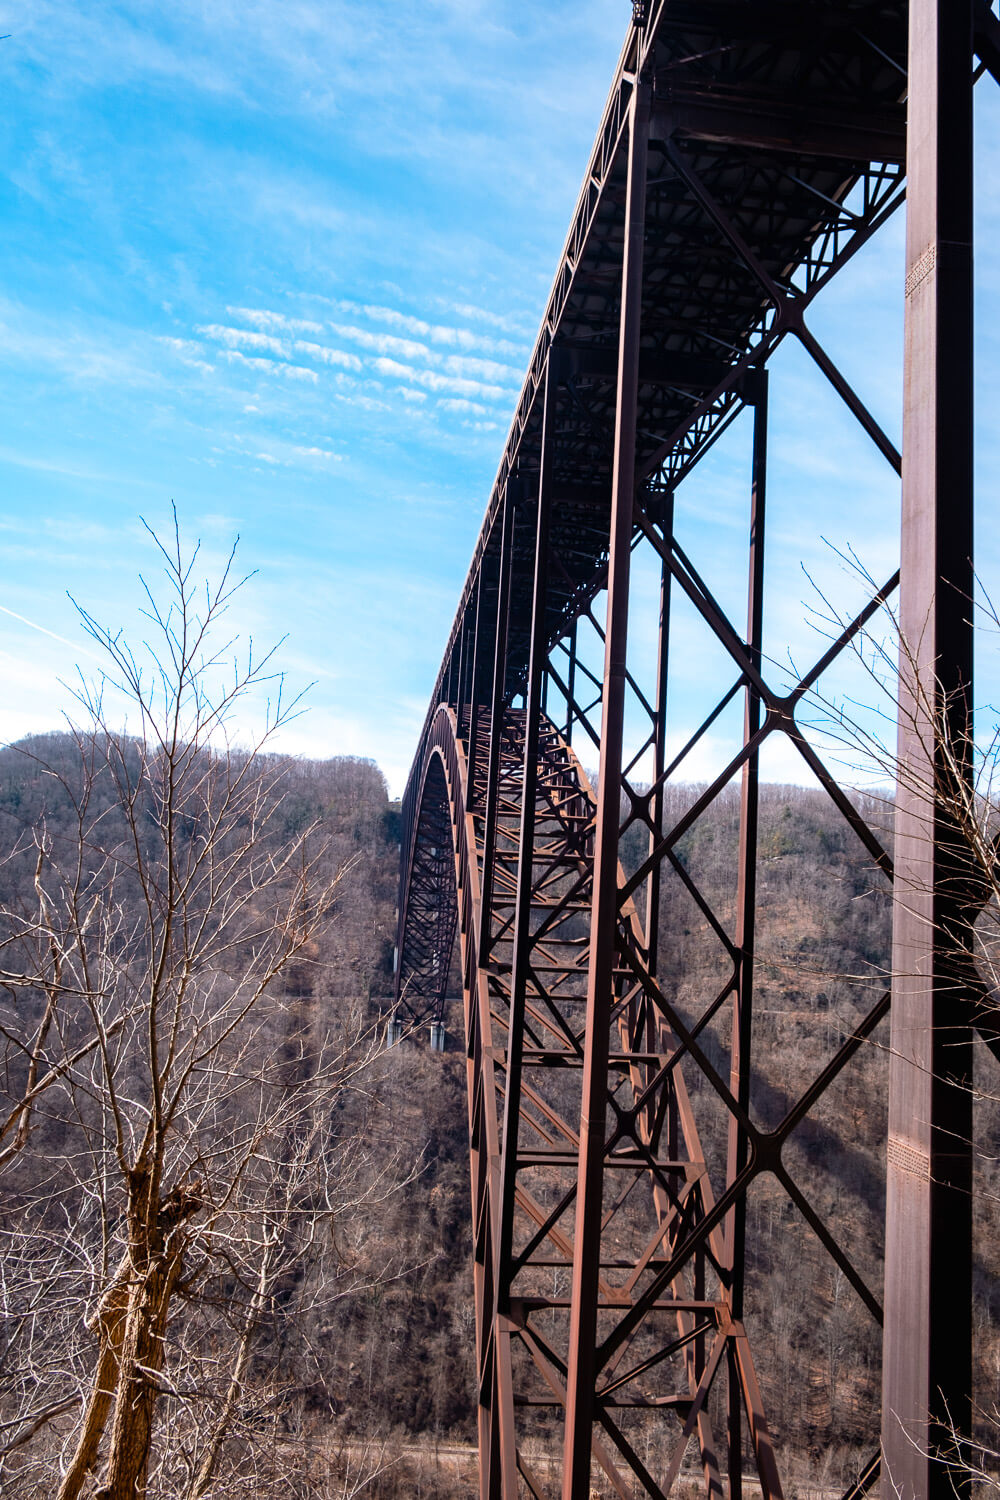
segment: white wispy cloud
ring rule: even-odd
[[[288,342],[258,331],[216,324],[198,326],[195,331],[231,349],[242,348],[267,351],[287,360],[291,354],[291,347]]]
[[[467,375],[497,382],[502,381],[515,387],[521,386],[523,370],[496,361],[463,355],[448,355],[441,362],[441,368],[458,375]]]
[[[351,340],[364,349],[383,357],[389,357],[410,362],[417,360],[455,376],[484,380],[492,384],[506,383],[515,389],[521,382],[521,369],[492,360],[463,354],[447,354],[416,340],[370,330],[353,325],[331,323],[330,327],[339,337]]]
[[[360,311],[374,321],[384,322],[424,339],[438,338],[444,342],[454,342],[452,336],[460,331],[434,325],[418,317],[390,307],[372,304],[357,304],[344,301],[340,305],[346,310],[353,312]]]
[[[473,414],[483,416],[487,415],[487,408],[481,404],[471,401],[466,398],[441,398],[437,403],[439,409],[456,413]]]
[[[439,304],[452,314],[467,321],[480,322],[506,332],[515,334],[526,340],[532,338],[533,330],[527,328],[523,319],[510,315],[500,314],[492,310],[466,303],[450,303],[443,300]]]
[[[442,398],[437,404],[439,410],[465,416],[487,416],[486,402],[509,401],[521,382],[522,368],[485,356],[483,340],[459,328],[433,323],[414,314],[384,305],[353,303],[341,299],[332,304],[390,325],[416,337],[364,326],[359,322],[321,324],[268,309],[228,306],[227,312],[253,327],[214,322],[196,326],[196,333],[220,347],[219,352],[228,362],[294,379],[317,381],[316,373],[293,361],[297,358],[329,367],[337,385],[350,384],[350,376],[366,377],[369,390],[380,390],[379,375],[406,385],[394,394],[414,406],[426,400],[428,391]],[[196,363],[205,351],[204,343],[174,338],[162,340],[187,363]],[[299,330],[322,331],[325,326],[342,341],[354,344],[360,353],[317,340],[284,336]],[[448,346],[479,349],[480,353],[450,352]],[[367,410],[385,410],[385,403],[372,399]]]
[[[296,353],[330,365],[354,371],[360,371],[363,367],[359,357],[352,353],[310,341],[296,340],[294,346]]]
[[[251,437],[248,441],[236,434],[228,434],[230,441],[226,447],[217,447],[213,450],[219,454],[236,454],[273,467],[308,469],[324,468],[331,464],[343,462],[344,455],[335,450],[317,445],[296,444]],[[260,446],[262,442],[267,442],[267,447]]]
[[[127,385],[134,390],[159,384],[161,377],[155,362],[150,360],[148,344],[136,330],[124,324],[95,319],[78,319],[74,314],[59,318],[0,297],[0,344],[7,359],[48,368],[70,380]]]
[[[363,327],[356,323],[331,322],[329,326],[338,335],[376,353],[455,368],[455,361],[475,357],[482,364],[489,364],[496,377],[513,378],[519,376],[527,356],[527,346],[496,339],[458,327],[430,323],[424,319],[393,308],[370,304],[355,304],[341,299],[336,305],[343,311],[386,323],[414,336],[409,338]],[[475,352],[471,354],[449,354],[437,345]],[[516,366],[506,365],[491,357],[499,355],[517,360]]]
[[[372,320],[386,323],[433,343],[469,350],[486,350],[491,353],[506,355],[520,359],[526,354],[526,346],[506,340],[497,340],[465,328],[430,322],[394,308],[375,304],[356,304],[341,302],[345,310],[358,310]]]
[[[289,379],[307,381],[318,383],[318,376],[316,372],[305,367],[260,357],[243,355],[239,350],[226,348],[220,351],[222,357],[230,363],[255,370],[262,373],[277,374]]]
[[[227,306],[226,311],[229,316],[241,319],[261,329],[276,329],[291,332],[307,332],[322,333],[323,324],[307,319],[289,317],[283,314],[269,310],[231,306]]]
[[[215,367],[204,357],[205,351],[204,345],[196,341],[167,336],[154,336],[156,342],[169,349],[185,366],[207,373],[215,373]]]
[[[323,462],[343,462],[343,455],[335,451],[326,449],[316,446],[302,446],[296,445],[293,450],[298,456],[308,459],[314,459]]]
[[[157,335],[154,340],[176,353],[192,355],[204,353],[204,344],[194,340],[190,340],[177,337]]]
[[[406,359],[422,359],[427,360],[433,358],[432,352],[426,344],[394,335],[376,332],[353,325],[330,323],[330,329],[339,336],[349,339],[365,349],[383,355],[396,355]]]
[[[340,403],[373,413],[391,410],[388,403],[376,397],[370,396],[362,392],[352,392],[348,394],[341,392],[334,392],[332,399]]]
[[[498,385],[441,373],[433,370],[421,370],[386,357],[379,357],[374,362],[374,367],[383,375],[424,387],[436,393],[450,393],[454,395],[500,401],[510,401],[510,392]]]

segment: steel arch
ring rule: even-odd
[[[706,1494],[739,1496],[747,1447],[765,1497],[782,1494],[744,1329],[747,1195],[765,1178],[776,1183],[883,1337],[882,1440],[850,1493],[882,1488],[907,1500],[950,1495],[959,1475],[934,1452],[969,1417],[971,1381],[971,1049],[978,998],[966,965],[956,993],[955,941],[964,921],[954,835],[940,788],[944,762],[967,790],[972,706],[972,109],[974,81],[1000,75],[1000,23],[985,0],[655,0],[636,6],[438,676],[404,802],[403,893],[400,985],[447,941],[444,927],[416,934],[422,874],[420,821],[430,764],[441,763],[452,831],[466,1007],[475,1226],[483,1496],[553,1493],[530,1441],[560,1412],[562,1500],[587,1500],[592,1475],[614,1494],[667,1495],[677,1478],[677,1443],[661,1441],[653,1463],[636,1436],[649,1416],[668,1412],[698,1451]],[[885,880],[895,882],[884,1296],[863,1245],[833,1233],[782,1155],[796,1132],[857,1062],[891,1010],[889,994],[873,994],[796,1100],[765,1125],[752,1109],[760,749],[780,739],[801,757]],[[769,359],[786,339],[804,350],[902,483],[901,569],[870,595],[808,667],[782,679],[762,649]],[[904,640],[895,857],[805,732],[807,696],[894,598]],[[908,183],[904,444],[901,455],[809,327],[813,300],[902,204]],[[745,624],[726,612],[675,519],[676,490],[742,411],[754,420],[745,529],[748,582]],[[693,1019],[675,1005],[660,972],[671,934],[660,929],[665,881],[677,881],[718,942],[726,978]],[[667,753],[671,621],[684,606],[727,659],[706,718],[676,756]],[[732,782],[740,787],[734,915],[717,913],[678,857],[683,839]],[[638,550],[659,567],[658,663],[652,685],[638,679],[629,631],[631,559]],[[742,733],[727,765],[678,813],[666,796],[700,741],[734,703],[742,707]],[[726,1122],[712,1199],[683,1085],[689,1069]],[[594,792],[570,745],[575,736],[600,762]],[[615,1183],[629,1170],[653,1190],[619,1200]],[[724,1064],[703,1043],[723,1012]],[[577,648],[587,631],[603,647],[603,671]],[[644,725],[638,750],[626,749],[626,712]],[[682,1321],[664,1342],[666,1312]]]
[[[407,832],[409,868],[403,885],[397,951],[397,1015],[414,1024],[429,1019],[440,1023],[443,1017],[457,922],[455,857],[452,800],[449,787],[447,762],[440,751],[430,754],[424,767],[414,824]]]
[[[497,790],[499,810],[492,909],[484,914],[481,884],[485,819],[468,807],[468,760],[454,711],[442,705],[432,721],[407,883],[412,889],[427,867],[420,854],[421,839],[441,837],[443,810],[455,874],[452,888],[460,932],[468,1064],[482,1493],[508,1495],[516,1472],[536,1495],[545,1492],[530,1458],[534,1426],[544,1440],[549,1412],[564,1407],[572,1329],[568,1279],[576,1261],[573,1225],[584,1061],[596,799],[587,777],[559,730],[544,717],[539,726],[533,814],[525,815],[525,714],[505,712]],[[617,1243],[616,1265],[601,1276],[601,1305],[621,1311],[641,1308],[641,1330],[627,1341],[603,1401],[604,1434],[594,1440],[594,1458],[617,1494],[638,1459],[621,1417],[635,1410],[671,1411],[680,1419],[668,1465],[676,1473],[694,1433],[708,1493],[721,1493],[721,1476],[708,1399],[719,1372],[737,1368],[741,1396],[751,1414],[754,1455],[764,1493],[781,1493],[748,1340],[725,1288],[727,1252],[687,1090],[676,1062],[681,1042],[622,967],[616,975],[606,1102],[619,1124],[605,1151],[605,1168],[621,1178],[598,1238]],[[531,846],[527,920],[517,912],[522,839]],[[631,947],[644,947],[643,926],[631,901],[625,909]],[[529,951],[530,982],[516,994],[518,943]],[[651,1396],[646,1383],[653,1370],[674,1384],[668,1396]],[[412,897],[403,929],[422,920],[425,903]],[[638,1286],[657,1273],[656,1295],[641,1303]]]

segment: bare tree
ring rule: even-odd
[[[0,1456],[6,1494],[54,1491],[60,1500],[141,1498],[154,1471],[157,1494],[216,1495],[220,1461],[240,1429],[255,1430],[250,1390],[271,1401],[253,1361],[265,1317],[279,1297],[303,1310],[310,1275],[339,1292],[390,1268],[346,1260],[337,1247],[337,1222],[391,1187],[391,1166],[343,1146],[333,1121],[336,1106],[355,1090],[374,1049],[363,1016],[347,1014],[321,1025],[313,1001],[322,986],[317,946],[343,879],[313,827],[288,840],[275,836],[283,773],[268,744],[299,706],[284,699],[271,652],[257,657],[225,632],[225,616],[241,583],[232,553],[215,583],[198,585],[198,547],[185,554],[176,521],[168,546],[151,533],[165,569],[166,596],[147,588],[147,638],[138,649],[79,609],[83,625],[107,664],[98,682],[78,685],[73,764],[38,765],[50,788],[51,815],[10,859],[32,867],[30,903],[13,899],[0,911],[0,1025],[4,1048],[0,1156],[5,1192],[0,1218],[6,1340]],[[236,710],[269,692],[264,727],[249,750],[231,743]]]
[[[896,869],[892,898],[897,909],[915,912],[923,922],[933,894],[939,897],[935,927],[942,959],[937,981],[948,997],[954,1019],[942,1029],[943,1045],[932,1075],[942,1086],[961,1092],[970,1103],[967,1128],[955,1135],[956,1144],[971,1150],[973,1235],[979,1280],[995,1284],[997,1229],[1000,1224],[1000,1176],[996,1145],[1000,1116],[1000,1090],[995,1067],[1000,1058],[1000,727],[977,724],[966,684],[950,689],[927,667],[923,642],[907,638],[892,607],[885,605],[885,635],[866,629],[857,634],[853,644],[873,687],[872,697],[883,702],[890,731],[899,726],[910,751],[905,758],[881,735],[879,717],[856,705],[832,704],[817,697],[831,739],[870,779],[873,773],[904,800],[916,842],[936,840],[941,856],[934,875],[934,862],[908,862],[909,878]],[[1000,1494],[1000,1334],[995,1315],[995,1299],[979,1286],[972,1400],[961,1422],[943,1397],[944,1411],[931,1417],[928,1435],[903,1434],[914,1446],[948,1467],[952,1484],[980,1494]],[[993,600],[967,599],[968,618],[976,624],[979,649],[990,650],[990,637],[1000,636],[1000,615]],[[874,580],[853,555],[847,560],[869,590]],[[845,624],[824,600],[826,626],[839,631]],[[893,966],[888,975],[894,982],[914,977]]]

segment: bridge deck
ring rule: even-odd
[[[653,0],[636,6],[456,614],[405,797],[398,1004],[440,1015],[457,918],[461,935],[473,1182],[482,1497],[549,1494],[532,1454],[563,1447],[562,1500],[600,1494],[666,1496],[693,1458],[708,1497],[739,1496],[748,1459],[766,1500],[781,1500],[782,1479],[751,1352],[770,1319],[760,1266],[748,1250],[748,1203],[780,1202],[780,1260],[815,1257],[815,1301],[802,1311],[803,1348],[824,1326],[823,1277],[851,1299],[851,1347],[868,1347],[884,1317],[880,1450],[876,1361],[854,1367],[852,1396],[859,1414],[850,1497],[870,1491],[886,1453],[885,1493],[920,1500],[949,1496],[957,1469],[930,1456],[971,1413],[972,1053],[975,1030],[996,1049],[995,1009],[976,971],[970,890],[1000,894],[994,861],[984,868],[953,833],[975,800],[972,772],[972,85],[985,71],[1000,79],[1000,24],[986,0]],[[769,358],[786,337],[798,342],[902,482],[901,566],[798,677],[763,653]],[[755,1008],[760,748],[770,739],[798,754],[848,826],[873,884],[895,883],[891,1035],[882,975],[852,990],[831,1033],[818,1016],[793,1086],[766,1007]],[[802,709],[898,589],[903,672],[895,856],[818,752]],[[903,423],[908,465],[809,328],[810,303],[901,204],[909,172]],[[746,537],[746,617],[727,616],[674,530],[674,489],[744,408],[752,409],[752,451],[737,523]],[[870,1090],[871,1058],[886,1064],[876,1089],[889,1114],[884,1294],[881,1232],[858,1195],[844,1214],[829,1155],[802,1147],[848,1086]],[[666,755],[675,617],[704,648],[706,717],[678,757]],[[682,842],[736,786],[740,816],[721,858],[731,890],[686,868]],[[659,581],[659,610],[640,652],[630,622],[630,578],[637,549]],[[693,745],[725,722],[728,759],[707,786],[679,790]],[[684,910],[707,933],[715,957],[680,1000]],[[578,745],[600,776],[586,788]],[[770,1367],[763,1383],[773,1399],[782,1378]]]
[[[906,5],[857,0],[748,4],[725,0],[654,4],[642,51],[653,78],[642,301],[637,480],[655,490],[676,484],[740,406],[742,376],[750,363],[762,361],[788,332],[802,334],[801,316],[819,288],[899,201],[905,143]],[[551,546],[557,561],[546,604],[550,638],[561,634],[602,584],[608,546],[624,224],[627,120],[640,34],[632,32],[623,49],[462,593],[428,714],[449,697],[447,685],[464,632],[472,629],[480,572],[488,596],[496,589],[500,542],[498,519],[507,487],[527,497],[515,520],[507,690],[523,682],[527,667],[534,544],[532,505],[541,456],[541,390],[550,349],[556,348],[570,372],[556,418]],[[493,662],[480,662],[473,697],[486,684]]]

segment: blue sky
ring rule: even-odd
[[[135,628],[139,571],[157,571],[139,515],[162,529],[176,500],[185,533],[202,539],[209,566],[240,532],[242,563],[257,575],[234,609],[233,627],[263,643],[287,634],[280,660],[294,689],[314,680],[310,712],[288,729],[281,748],[315,755],[370,754],[401,789],[631,8],[622,0],[552,0],[544,6],[489,0],[312,0],[173,3],[26,0],[0,17],[3,86],[0,269],[0,690],[2,739],[58,725],[74,663],[91,666],[67,590],[112,627]],[[895,480],[798,351],[788,348],[775,364],[771,552],[776,604],[768,620],[774,655],[810,650],[809,581],[842,575],[835,548],[853,545],[876,574],[891,568],[898,506]],[[817,311],[813,325],[891,433],[899,433],[901,223],[867,250]],[[681,494],[681,516],[740,618],[747,440],[738,427]],[[1000,304],[1000,209],[983,194],[987,252],[979,261],[981,308]],[[998,398],[996,318],[981,337],[981,414]],[[983,97],[984,179],[998,179],[996,99]],[[704,664],[677,682],[678,735],[697,711]],[[999,455],[987,420],[979,438],[986,490]],[[636,640],[649,628],[650,612],[636,614]]]

